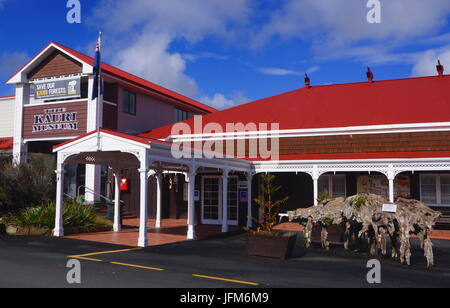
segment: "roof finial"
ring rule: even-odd
[[[438,58],[438,63],[436,67],[438,74],[439,77],[442,78],[443,78],[444,74],[444,67],[441,63],[439,59]]]
[[[366,75],[369,83],[372,83],[374,79],[374,75],[369,66],[367,69],[367,71]]]
[[[308,73],[305,73],[304,84],[305,82],[305,87],[310,88],[311,86],[311,81],[307,74]]]

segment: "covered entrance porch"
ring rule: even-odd
[[[64,193],[64,180],[65,166],[71,163],[106,166],[114,175],[114,232],[119,234],[122,228],[120,221],[121,193],[119,187],[122,174],[128,170],[133,170],[139,172],[139,218],[135,222],[138,232],[130,230],[127,242],[132,241],[136,237],[137,246],[145,247],[152,243],[151,238],[161,230],[166,230],[164,224],[170,222],[162,219],[162,190],[164,176],[171,175],[182,175],[186,183],[187,217],[183,222],[176,223],[176,236],[184,232],[184,238],[194,239],[214,231],[210,228],[198,227],[199,223],[211,223],[217,225],[222,233],[230,231],[230,226],[238,225],[238,221],[245,219],[245,224],[250,227],[252,214],[251,195],[251,183],[253,175],[251,163],[245,160],[235,159],[203,158],[203,152],[190,148],[191,156],[187,158],[175,158],[172,152],[172,144],[152,139],[138,137],[106,130],[99,130],[87,134],[66,143],[56,146],[53,151],[57,153],[57,193],[55,226],[54,235],[60,237],[64,236],[63,215]],[[150,178],[156,181],[156,213],[154,221],[149,220],[149,203],[152,196],[149,187]],[[238,209],[238,199],[237,184],[243,180],[247,181],[245,188],[247,195],[245,213]],[[113,234],[103,235],[111,238],[118,237]],[[217,179],[212,182],[207,179]]]

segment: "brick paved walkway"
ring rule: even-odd
[[[124,226],[125,226],[121,232],[105,232],[82,234],[66,236],[65,238],[75,239],[113,244],[129,246],[135,247],[137,245],[139,230],[139,219],[124,219]],[[149,245],[153,246],[178,242],[185,241],[187,240],[187,224],[186,219],[165,219],[163,220],[161,229],[155,229],[155,219],[149,219],[148,224],[148,233]],[[202,238],[221,233],[221,226],[209,226],[201,225],[196,227],[197,234],[198,238]],[[238,227],[229,227],[230,231],[235,231],[239,229]]]

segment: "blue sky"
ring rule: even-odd
[[[13,87],[4,84],[10,75],[52,40],[93,56],[97,32],[101,29],[104,34],[104,60],[123,69],[220,109],[303,87],[303,74],[308,71],[314,85],[361,81],[365,79],[365,70],[368,65],[373,69],[376,79],[388,79],[435,74],[435,62],[438,57],[450,70],[450,34],[449,30],[450,0],[381,0],[381,24],[368,24],[366,17],[368,0],[235,0],[231,1],[215,0],[80,0],[82,11],[81,24],[69,24],[66,20],[66,0],[0,0],[0,96],[13,94]]]

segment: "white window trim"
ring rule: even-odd
[[[239,210],[240,206],[239,193],[239,177],[236,175],[231,175],[233,176],[229,176],[229,178],[228,183],[230,179],[236,179],[237,183],[237,187],[236,194],[237,192],[236,201],[236,211],[237,209],[236,216],[236,220],[231,220],[229,219],[229,215],[227,216],[228,218],[228,225],[235,226],[237,226],[239,223]],[[227,200],[230,201],[228,196]],[[229,206],[226,207],[229,209]],[[229,194],[229,191],[228,192]]]
[[[222,225],[223,209],[223,203],[222,176],[218,175],[209,175],[207,176],[202,176],[201,185],[201,220],[202,224],[211,225]],[[218,198],[219,202],[218,216],[218,220],[204,219],[204,179],[215,179],[218,178],[219,187],[218,194],[219,194]],[[228,220],[227,224],[231,226],[237,226],[239,223],[239,194],[237,198],[237,220]],[[235,178],[239,181],[238,176],[229,176],[229,178]],[[239,193],[239,189],[237,193]]]
[[[428,204],[429,206],[442,207],[450,207],[450,204],[442,204],[441,185],[441,176],[447,176],[450,174],[438,173],[429,173],[427,174],[422,174],[421,173],[419,182],[420,190],[420,199],[422,202],[422,181],[423,177],[428,176],[434,176],[436,179],[436,187],[435,185],[436,193],[436,197],[437,203],[435,204]]]
[[[201,220],[202,224],[214,225],[218,225],[221,224],[222,210],[222,196],[221,198],[222,192],[221,177],[219,176],[202,176],[201,185]],[[204,190],[205,183],[205,179],[218,179],[218,219],[216,220],[208,219],[204,219],[204,209],[205,205],[204,203],[205,197],[204,199],[205,188]]]
[[[175,108],[175,123],[181,122],[185,121],[189,119],[189,112],[185,110],[179,108]],[[186,119],[179,119],[178,117],[178,113],[181,112],[186,114]]]

